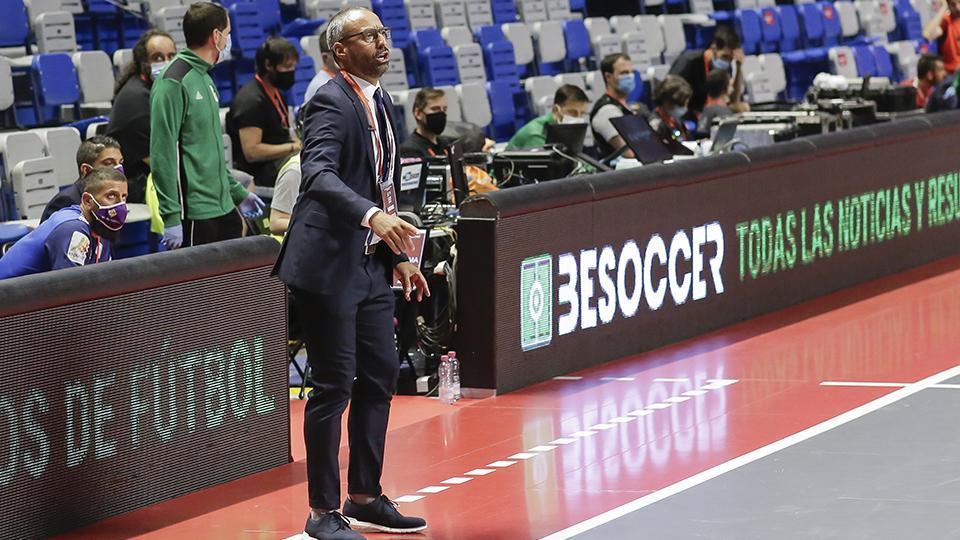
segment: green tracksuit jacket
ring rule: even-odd
[[[201,220],[225,216],[249,194],[230,174],[225,163],[219,112],[219,96],[209,72],[213,66],[187,48],[179,52],[154,83],[151,90],[151,139],[150,144],[151,170],[159,201],[160,213],[166,227],[180,224],[182,219]]]

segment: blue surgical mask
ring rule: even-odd
[[[165,62],[156,62],[151,64],[151,80],[155,80],[159,78],[162,71],[168,64],[169,62],[163,61]]]
[[[618,77],[618,91],[625,94],[630,94],[635,90],[636,86],[636,81],[633,73],[629,74],[625,74]]]
[[[712,69],[724,70],[725,71],[730,70],[731,66],[731,62],[720,58],[712,58],[711,63]]]
[[[687,111],[687,107],[680,106],[676,106],[671,109],[670,114],[673,118],[679,121],[686,115]]]
[[[218,64],[231,59],[231,55],[232,37],[228,34],[226,34],[226,43],[224,49],[219,50],[219,54],[217,62]]]

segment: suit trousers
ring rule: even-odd
[[[305,408],[304,435],[306,447],[309,502],[313,509],[337,509],[340,505],[340,471],[338,457],[341,435],[341,417],[350,401],[348,424],[349,449],[348,492],[378,496],[382,493],[380,484],[390,404],[397,385],[399,362],[394,337],[394,294],[385,277],[384,263],[373,256],[363,256],[361,265],[349,276],[347,285],[335,294],[316,294],[297,289],[293,290],[294,306],[306,345],[313,387]]]

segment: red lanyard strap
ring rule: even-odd
[[[363,93],[358,84],[348,72],[341,70],[342,75],[357,95],[367,114],[369,128],[374,140],[374,151],[377,171],[380,179],[383,179],[386,159],[384,155],[382,143],[378,129],[376,129],[377,123],[366,97]]]
[[[275,87],[272,92],[267,87],[260,75],[259,75],[254,76],[272,103],[281,120],[283,127],[289,129],[289,123],[286,109],[284,105],[279,91]]]

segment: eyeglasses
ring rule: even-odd
[[[363,42],[370,44],[375,43],[377,36],[382,36],[385,40],[389,40],[391,36],[391,28],[383,27],[378,29],[371,28],[344,37],[340,39],[340,42],[344,42],[355,37],[360,36]]]

